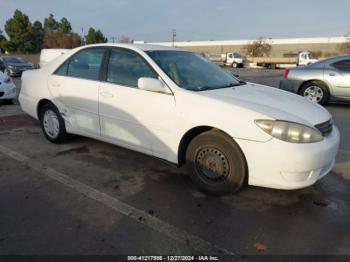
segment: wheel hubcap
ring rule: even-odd
[[[44,115],[43,120],[43,124],[45,132],[50,138],[55,138],[58,136],[59,132],[59,121],[57,116],[56,113],[51,110],[47,110]]]
[[[317,103],[321,101],[323,97],[323,91],[320,87],[316,86],[309,86],[304,92],[304,97],[305,97],[310,100]]]
[[[229,172],[229,166],[228,161],[224,154],[220,150],[213,148],[203,148],[197,153],[196,160],[196,168],[199,173],[203,176],[208,179],[217,181],[218,180],[223,180],[228,176]]]

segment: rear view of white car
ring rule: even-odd
[[[44,67],[44,66],[63,54],[69,50],[67,49],[42,49],[40,55],[40,59],[39,64],[40,68]]]
[[[39,70],[24,73],[22,77],[22,87],[19,99],[22,109],[27,113],[41,122],[43,132],[47,139],[54,143],[63,143],[69,134],[79,134],[127,148],[166,160],[179,166],[186,164],[192,179],[203,192],[219,195],[236,191],[246,184],[282,189],[294,189],[310,186],[328,173],[333,167],[339,144],[339,133],[328,111],[318,105],[296,95],[273,88],[241,81],[204,58],[194,53],[164,46],[113,44],[102,44],[81,47],[67,52]]]
[[[16,87],[11,78],[0,71],[0,100],[7,102],[12,102],[12,100],[16,98]]]

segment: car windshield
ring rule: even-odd
[[[223,70],[218,66],[197,54],[185,51],[148,51],[147,53],[172,80],[180,87],[188,90],[197,91],[210,90],[240,85],[244,82],[241,82],[230,73]]]
[[[2,57],[3,61],[7,63],[23,63],[24,61],[16,57]]]

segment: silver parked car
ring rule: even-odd
[[[350,55],[339,56],[320,61],[312,65],[290,69],[286,69],[280,82],[279,88],[288,91],[301,95],[311,100],[320,104],[325,104],[330,101],[350,101]]]

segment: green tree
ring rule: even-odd
[[[72,29],[71,24],[68,20],[67,18],[63,17],[60,21],[58,26],[58,30],[64,33],[70,33]]]
[[[107,39],[100,30],[97,30],[97,32],[94,28],[90,27],[88,31],[88,33],[85,37],[86,44],[104,43],[108,42],[107,41]]]
[[[2,30],[0,30],[0,53],[4,53],[5,51],[5,47],[7,40],[5,36],[4,35]]]
[[[15,52],[30,53],[34,51],[35,45],[33,39],[33,27],[27,15],[18,10],[15,10],[13,18],[6,21],[5,26],[5,31],[9,38],[9,39],[5,44],[5,49],[10,52]]]
[[[40,21],[35,21],[33,24],[33,32],[34,50],[32,50],[36,53],[40,52],[40,51],[42,47],[43,40],[44,34],[44,30]]]
[[[50,14],[49,17],[45,18],[44,21],[44,28],[45,32],[49,32],[58,30],[60,24],[59,23],[56,19],[55,19],[53,14]]]
[[[100,30],[97,30],[96,33],[96,39],[97,43],[106,43],[108,40]]]

